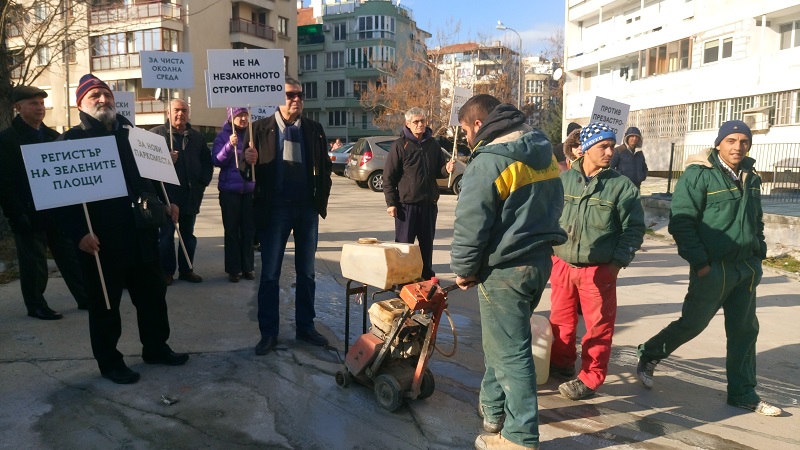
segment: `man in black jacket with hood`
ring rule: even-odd
[[[423,263],[422,278],[429,279],[435,275],[432,266],[433,243],[438,212],[437,202],[439,197],[439,190],[436,179],[445,178],[454,170],[454,161],[446,159],[441,147],[433,137],[432,130],[426,126],[427,121],[423,109],[415,107],[408,110],[405,114],[406,123],[403,129],[403,136],[392,143],[385,164],[383,174],[383,188],[386,200],[388,214],[395,218],[395,241],[410,244],[418,240]]]
[[[60,208],[63,225],[80,250],[79,257],[89,299],[89,326],[93,353],[103,377],[119,384],[135,383],[141,376],[125,365],[122,354],[116,348],[121,332],[120,303],[123,289],[127,289],[135,307],[144,362],[149,364],[182,365],[188,360],[189,354],[173,352],[166,342],[170,332],[165,296],[166,287],[158,262],[158,230],[137,228],[132,204],[144,192],[157,193],[152,182],[140,176],[128,138],[129,121],[116,112],[113,95],[106,84],[92,75],[88,74],[81,78],[76,94],[81,123],[67,131],[60,139],[69,140],[111,136],[115,137],[122,169],[128,189],[128,196],[86,203],[93,228],[90,234],[81,205]],[[94,256],[96,252],[99,256],[110,307],[106,307],[99,271]],[[172,204],[172,221],[177,220],[178,208]]]

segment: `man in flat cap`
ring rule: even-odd
[[[51,309],[44,297],[48,280],[47,249],[51,252],[68,288],[76,301],[79,309],[87,309],[87,298],[76,254],[74,243],[61,232],[48,211],[36,211],[22,155],[21,145],[51,142],[59,136],[57,132],[44,125],[45,110],[44,99],[49,95],[39,88],[20,85],[13,89],[11,96],[17,114],[10,127],[0,133],[0,204],[14,235],[19,265],[20,286],[28,316],[44,320],[59,320],[63,315]]]
[[[713,147],[689,157],[685,164],[686,169],[676,185],[671,204],[669,231],[676,241],[679,255],[690,264],[689,285],[680,317],[638,348],[639,358],[636,374],[644,386],[651,389],[656,365],[680,347],[701,333],[721,307],[724,312],[727,341],[726,369],[727,381],[727,404],[768,416],[779,416],[781,409],[761,400],[756,391],[756,344],[759,328],[756,312],[756,288],[762,277],[762,263],[767,251],[760,194],[761,178],[754,169],[754,159],[747,156],[752,144],[752,132],[743,121],[734,120],[723,123]]]

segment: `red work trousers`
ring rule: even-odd
[[[577,377],[594,391],[603,384],[607,373],[617,308],[616,288],[617,272],[608,264],[584,267],[574,267],[557,257],[553,256],[553,266],[550,278],[551,288],[551,312],[550,317],[553,333],[553,342],[551,352],[551,365],[558,367],[573,367],[577,358],[576,347],[576,338],[579,303],[586,327],[586,332],[582,340],[581,367]]]

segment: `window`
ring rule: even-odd
[[[302,89],[305,95],[305,99],[317,99],[317,82],[306,82],[302,84]]]
[[[780,49],[782,50],[800,46],[800,20],[781,25],[779,28],[780,38]]]
[[[289,19],[284,17],[279,16],[278,19],[278,25],[277,30],[278,34],[285,35],[283,36],[288,36],[289,23]]]
[[[305,54],[299,56],[300,63],[299,64],[299,70],[304,71],[312,71],[317,69],[317,54]]]
[[[328,126],[346,126],[347,122],[346,117],[348,112],[344,110],[338,110],[334,111],[328,111]]]
[[[395,51],[394,47],[380,46],[370,47],[354,48],[348,49],[348,66],[359,68],[371,68],[377,66],[381,66],[384,64],[374,64],[377,63],[393,63],[395,60]]]
[[[304,109],[302,115],[303,113],[303,116],[309,119],[314,121],[319,122],[319,111],[314,111],[306,110]]]
[[[11,54],[9,63],[11,68],[10,77],[13,79],[18,79],[22,77],[22,68],[24,61],[21,51],[19,51]]]
[[[33,11],[34,21],[38,23],[43,22],[47,19],[48,15],[48,4],[44,1],[36,1],[33,6]]]
[[[375,16],[364,16],[358,17],[358,26],[357,28],[359,40],[368,39],[393,38],[395,30],[395,17],[377,15]]]
[[[341,23],[333,24],[333,41],[341,41],[346,40],[347,36],[347,25],[346,21]]]
[[[76,49],[74,40],[68,40],[64,42],[64,49],[63,54],[64,62],[72,64],[76,63]]]
[[[544,80],[526,80],[526,84],[525,93],[544,93]]]
[[[360,99],[362,93],[367,91],[368,89],[368,81],[353,81],[353,92],[355,97]]]
[[[326,55],[326,69],[334,69],[343,68],[345,65],[344,51],[339,51],[335,52],[328,52]]]
[[[337,80],[333,81],[329,81],[325,84],[327,84],[326,98],[336,98],[345,96],[345,89],[344,80]]]
[[[707,64],[716,62],[720,59],[730,58],[732,56],[733,42],[733,38],[731,37],[709,41],[704,44],[703,59],[703,64]]]
[[[691,44],[690,39],[686,38],[679,41],[675,41],[662,45],[641,51],[639,56],[640,70],[637,63],[632,64],[634,71],[631,80],[637,79],[637,73],[642,78],[659,74],[667,73],[690,68]]]
[[[47,65],[50,61],[50,48],[47,46],[42,46],[37,49],[36,55],[37,53],[37,65],[42,66]]]

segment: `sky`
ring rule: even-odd
[[[401,5],[412,9],[417,26],[434,35],[427,43],[429,49],[441,45],[447,45],[471,41],[481,42],[487,39],[491,42],[499,40],[516,51],[519,45],[519,38],[511,31],[496,30],[498,19],[506,26],[514,29],[521,36],[524,55],[538,55],[546,45],[544,41],[555,29],[563,29],[564,25],[565,2],[556,0],[496,0],[492,1],[480,0],[400,0]],[[444,36],[444,43],[438,36]]]

